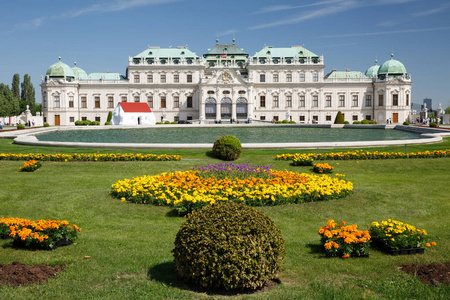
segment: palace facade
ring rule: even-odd
[[[106,121],[108,113],[113,110],[119,102],[146,102],[154,113],[157,121],[191,120],[195,122],[206,123],[238,121],[258,121],[287,120],[299,123],[332,124],[339,110],[347,122],[374,120],[384,125],[388,120],[393,123],[401,123],[408,119],[411,109],[411,78],[403,64],[392,57],[379,66],[376,62],[364,72],[347,70],[324,73],[324,58],[299,45],[283,48],[266,46],[252,56],[234,44],[219,44],[217,39],[215,46],[200,57],[186,47],[169,48],[149,47],[129,60],[125,76],[118,73],[87,73],[75,64],[72,68],[60,60],[49,67],[41,85],[44,121],[52,125],[74,125],[76,120]]]

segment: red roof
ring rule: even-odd
[[[143,112],[150,113],[152,112],[147,103],[139,102],[119,102],[119,103],[124,111],[125,112],[131,112],[129,113],[138,112]]]

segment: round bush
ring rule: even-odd
[[[108,121],[103,124],[105,125],[111,125],[110,122],[109,123]]]
[[[437,123],[433,122],[431,122],[429,126],[429,127],[436,128],[437,127]]]
[[[363,121],[362,119],[361,124],[369,124],[370,121],[366,119],[364,120]]]
[[[353,124],[361,124],[361,121],[354,121]]]
[[[25,129],[25,125],[23,124],[18,124],[17,127],[17,129]]]
[[[406,121],[402,123],[404,124],[402,125],[408,126],[409,124],[410,123]]]
[[[237,160],[242,152],[242,148],[240,140],[234,136],[228,135],[227,136],[223,136],[215,141],[213,148],[213,153],[214,157],[227,161]]]
[[[167,120],[167,121],[164,122],[164,124],[170,124],[171,122]]]
[[[344,121],[343,125],[344,124],[350,124],[349,121]]]
[[[48,127],[51,126],[47,123],[44,123],[43,126],[44,127]]]
[[[281,267],[285,254],[285,241],[280,230],[274,223],[272,219],[256,209],[235,203],[227,203],[207,206],[198,211],[191,213],[181,227],[176,237],[173,252],[177,271],[187,282],[201,288],[208,289],[244,290],[262,288],[267,281],[275,278]]]

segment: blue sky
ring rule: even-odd
[[[40,81],[49,66],[57,61],[60,55],[66,64],[73,66],[74,61],[88,73],[109,71],[125,74],[129,56],[137,55],[149,45],[165,47],[186,45],[199,56],[214,46],[217,37],[220,43],[231,43],[234,36],[237,45],[252,56],[266,44],[276,47],[288,47],[292,45],[303,45],[308,49],[325,58],[325,72],[350,69],[363,72],[377,61],[379,65],[389,59],[391,54],[404,64],[413,81],[412,103],[421,103],[424,98],[432,98],[434,108],[440,101],[444,108],[450,106],[450,93],[448,89],[450,66],[450,1],[446,0],[284,0],[276,1],[260,0],[256,1],[180,0],[88,0],[69,1],[33,0],[2,1],[0,14],[0,82],[10,85],[14,74],[29,74],[36,90],[36,100],[40,102]]]

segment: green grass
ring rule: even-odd
[[[287,256],[280,277],[282,283],[270,291],[253,295],[237,296],[244,299],[381,299],[448,299],[449,287],[430,287],[397,269],[400,264],[426,264],[434,262],[449,262],[450,247],[448,226],[450,183],[450,158],[364,161],[326,161],[354,184],[354,193],[343,199],[321,202],[258,208],[271,217],[282,230],[286,241]],[[35,251],[11,248],[9,241],[0,240],[0,263],[7,264],[17,261],[28,264],[44,263],[69,265],[63,273],[43,284],[18,287],[0,286],[0,296],[4,299],[97,299],[188,299],[229,298],[193,292],[176,275],[171,251],[176,234],[184,218],[170,216],[170,208],[128,203],[113,198],[108,195],[111,184],[120,179],[169,171],[190,169],[196,164],[218,163],[204,150],[150,150],[138,152],[161,154],[181,154],[184,160],[173,162],[42,162],[41,169],[31,173],[19,172],[21,161],[0,161],[0,216],[34,219],[65,219],[80,226],[82,231],[76,244],[51,251]],[[320,251],[318,230],[330,218],[358,224],[360,228],[366,228],[369,222],[392,218],[426,229],[438,246],[426,250],[425,255],[391,256],[373,249],[369,258],[329,259]],[[255,164],[272,164],[274,168],[311,173],[311,167],[292,167],[288,161],[274,161],[275,154],[301,152],[297,150],[244,150],[238,163],[249,161]],[[10,144],[12,140],[0,140],[0,153],[36,153],[36,148]],[[47,148],[39,147],[39,153],[93,153],[95,149]],[[408,151],[424,151],[450,148],[450,138],[441,144],[408,146]],[[404,147],[368,149],[379,151],[404,151]],[[101,153],[111,152],[106,150],[97,150]]]

